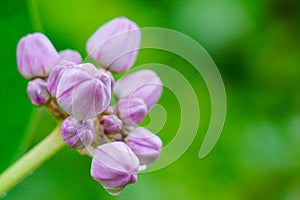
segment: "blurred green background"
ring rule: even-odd
[[[175,55],[157,50],[141,50],[136,65],[152,62],[161,63],[171,66],[187,78],[197,94],[201,111],[201,120],[198,133],[193,143],[180,159],[168,167],[151,173],[141,174],[137,183],[128,186],[122,194],[116,197],[109,196],[99,184],[90,178],[89,172],[91,159],[80,155],[69,147],[64,149],[6,195],[5,199],[43,199],[47,200],[72,199],[141,199],[145,200],[162,199],[182,199],[187,200],[210,199],[278,199],[296,200],[300,198],[300,71],[300,0],[294,0],[175,0],[164,1],[160,0],[149,1],[143,0],[113,0],[109,1],[95,0],[42,0],[14,1],[0,0],[0,25],[1,29],[0,50],[3,71],[0,81],[1,94],[0,173],[46,135],[55,126],[55,121],[46,112],[35,109],[29,102],[25,93],[27,82],[18,74],[15,55],[17,42],[24,35],[37,31],[45,32],[58,50],[69,48],[78,50],[85,57],[85,42],[98,26],[117,16],[125,16],[136,22],[141,27],[163,27],[173,29],[188,35],[203,45],[215,61],[222,75],[226,89],[228,102],[226,123],[218,144],[206,158],[198,159],[198,152],[210,120],[210,99],[204,81],[187,62]],[[165,144],[172,140],[177,129],[180,118],[179,104],[172,93],[166,89],[159,103],[167,110],[168,118],[163,130],[159,134]]]

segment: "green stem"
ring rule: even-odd
[[[36,169],[44,162],[50,158],[54,155],[60,150],[64,147],[64,143],[62,140],[60,133],[60,123],[45,139],[38,144],[31,150],[22,157],[0,175],[0,197],[9,191],[22,180]]]

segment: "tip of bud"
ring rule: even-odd
[[[74,62],[75,64],[79,64],[82,63],[82,58],[79,52],[72,50],[69,49],[61,51],[60,50],[59,55],[61,60],[64,60]]]

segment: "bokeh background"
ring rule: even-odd
[[[226,123],[218,144],[208,156],[203,159],[198,159],[198,152],[208,126],[210,117],[210,99],[204,81],[187,62],[175,55],[157,50],[141,50],[136,65],[152,62],[161,63],[172,67],[185,76],[196,92],[201,110],[201,119],[197,136],[187,151],[173,164],[161,170],[140,175],[137,184],[128,186],[122,194],[116,197],[109,196],[99,184],[90,178],[89,172],[91,159],[80,155],[70,148],[65,148],[26,179],[5,196],[6,200],[43,199],[47,200],[72,199],[115,199],[119,200],[132,199],[154,200],[181,199],[191,200],[206,199],[280,199],[295,200],[300,199],[300,121],[300,0],[171,0],[167,1],[159,0],[150,1],[142,0],[113,0],[109,1],[95,0],[27,0],[0,0],[0,36],[1,75],[0,82],[1,94],[0,173],[25,152],[47,135],[55,125],[55,121],[45,110],[35,109],[28,101],[25,90],[27,83],[18,73],[15,59],[16,46],[19,38],[29,33],[40,31],[48,36],[58,50],[69,48],[78,50],[85,57],[85,41],[100,25],[117,16],[125,16],[136,22],[141,27],[161,27],[173,29],[188,35],[200,43],[209,53],[219,68],[225,84],[228,102]],[[165,126],[158,134],[166,144],[172,140],[180,122],[180,110],[179,103],[173,93],[166,89],[159,103],[166,109],[168,116]],[[194,116],[190,116],[191,123]]]

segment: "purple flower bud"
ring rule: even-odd
[[[59,64],[54,67],[50,73],[48,79],[48,89],[51,95],[54,97],[56,96],[57,87],[58,83],[62,76],[62,73],[63,75],[65,69],[70,69],[75,67],[76,65],[75,63],[66,61],[67,60],[61,60]]]
[[[37,78],[29,82],[28,83],[27,90],[27,94],[32,104],[38,106],[43,105],[49,101],[50,99],[50,95],[47,89],[47,82],[42,79],[38,78]]]
[[[20,73],[23,77],[27,79],[31,79],[35,77],[46,77],[53,67],[58,63],[60,58],[59,55],[50,41],[46,36],[40,33],[33,33],[35,34],[30,34],[24,37],[19,41],[17,49],[17,57],[18,69]]]
[[[95,150],[94,156],[92,161],[91,170],[91,176],[103,186],[110,194],[117,195],[123,190],[125,186],[131,183],[135,183],[137,180],[137,174],[139,166],[139,160],[129,147],[125,143],[121,142],[110,142],[97,147]]]
[[[70,61],[75,63],[76,64],[81,64],[82,62],[82,58],[79,52],[73,50],[67,49],[68,50],[64,50],[59,52],[60,58],[62,60]]]
[[[111,93],[111,81],[109,76],[103,73],[101,75],[99,72],[93,65],[89,63],[84,63],[86,64],[77,65],[74,67],[64,69],[59,80],[57,85],[56,98],[59,105],[69,114],[78,120],[85,120],[89,119],[94,118],[101,113],[106,110],[110,103]]]
[[[128,19],[123,17],[119,17],[112,20],[100,27],[89,39],[87,43],[86,47],[89,57],[96,61],[101,67],[107,68],[111,71],[116,73],[120,73],[128,70],[135,62],[140,44],[141,37],[141,33],[139,27],[135,23]]]
[[[81,149],[91,144],[94,138],[95,132],[94,124],[92,120],[83,121],[79,121],[70,116],[66,118],[62,124],[61,129],[61,134],[64,141],[67,145],[73,148],[76,148]]]
[[[157,160],[160,155],[161,152],[162,142],[160,138],[148,130],[142,127],[138,127],[131,131],[126,139],[126,141],[128,145],[133,151],[137,156],[139,158],[140,164],[145,164],[147,165]]]
[[[157,102],[161,95],[162,91],[162,83],[160,79],[157,75],[156,73],[151,70],[142,70],[128,75],[124,77],[117,81],[114,88],[114,95],[116,99],[133,98],[139,98],[143,100],[146,104],[149,110],[156,102]]]
[[[146,116],[148,111],[147,106],[142,99],[136,98],[131,98],[129,99],[122,99],[119,101],[118,102],[116,107],[117,113],[120,118],[124,123],[125,125],[129,125],[134,126],[140,123]]]
[[[104,115],[100,120],[99,125],[100,123],[100,128],[104,134],[109,135],[119,133],[122,127],[122,122],[116,115],[112,114],[110,115]]]

